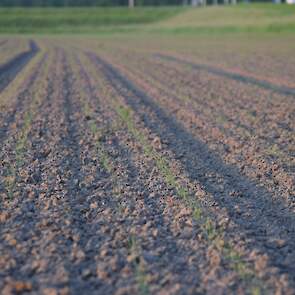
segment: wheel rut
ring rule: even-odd
[[[29,62],[37,53],[40,49],[34,41],[30,40],[29,44],[30,48],[29,50],[24,52],[20,53],[11,60],[5,64],[0,66],[0,92],[4,90],[5,88],[16,76]]]

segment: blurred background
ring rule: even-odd
[[[4,34],[19,33],[73,33],[77,34],[120,33],[130,33],[134,32],[186,34],[205,33],[272,32],[276,33],[293,32],[295,28],[295,9],[294,0],[283,0],[289,3],[284,3],[280,0],[254,2],[249,0],[118,0],[0,0],[0,33]]]
[[[240,1],[238,0],[0,0],[1,6],[24,6],[28,7],[35,6],[89,6],[124,6],[128,5],[132,7],[132,6],[137,5],[141,6],[143,5],[154,6],[177,5],[190,5],[194,6],[202,4],[224,4],[242,2],[247,2],[245,3],[254,2],[270,2],[281,3],[285,2],[290,3],[294,3],[294,0],[245,0]]]

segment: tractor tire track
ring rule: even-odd
[[[4,90],[5,88],[15,77],[37,53],[39,51],[39,47],[38,46],[34,41],[30,40],[29,44],[30,48],[29,50],[21,53],[16,56],[5,64],[0,66],[0,92]]]

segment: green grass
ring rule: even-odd
[[[94,33],[100,31],[124,31],[135,28],[139,25],[147,24],[151,23],[172,17],[184,9],[175,7],[143,8],[127,9],[129,8],[90,8],[0,8],[0,33]]]
[[[151,31],[152,30],[163,33],[182,34],[213,34],[238,33],[242,32],[251,33],[270,33],[293,32],[295,31],[295,5],[288,5],[284,4],[280,5],[269,4],[245,4],[226,6],[220,6],[208,7],[200,9],[191,9],[166,20],[164,20],[154,25],[149,26]]]
[[[295,5],[276,5],[270,4],[245,4],[226,6],[210,6],[203,8],[163,7],[138,7],[134,9],[129,9],[124,7],[116,8],[25,8],[0,8],[0,33],[4,34],[19,33],[35,34],[35,33],[58,34],[85,34],[136,33],[179,34],[183,35],[202,34],[217,34],[238,33],[242,32],[249,33],[280,33],[284,32],[291,33],[295,31]]]

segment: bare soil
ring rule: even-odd
[[[295,160],[295,91],[291,84],[286,85],[266,77],[206,64],[206,60],[198,64],[193,56],[155,50],[139,50],[110,46],[99,46],[91,39],[77,46],[76,40],[52,39],[26,40],[29,49],[10,57],[0,65],[0,140],[1,144],[0,161],[0,294],[118,294],[295,294],[295,191],[294,186]],[[15,43],[0,39],[0,49]]]

